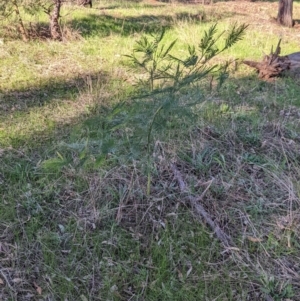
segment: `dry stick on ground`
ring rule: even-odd
[[[188,198],[192,206],[196,211],[199,216],[200,214],[206,222],[214,231],[217,237],[225,246],[227,251],[239,251],[239,248],[235,247],[230,237],[224,233],[221,229],[212,219],[209,214],[199,202],[203,199],[206,193],[209,189],[213,181],[211,180],[206,188],[199,197],[192,197],[190,194],[186,184],[184,181],[182,176],[174,164],[171,164],[171,168],[177,181],[178,181],[181,193],[187,192],[189,194]],[[259,276],[263,274],[258,267],[254,266],[251,262],[249,258],[249,254],[244,250],[244,256],[235,253],[240,263],[246,261],[247,266],[251,265]],[[275,301],[272,297],[265,293],[264,294],[265,299],[266,297],[266,301]]]
[[[4,279],[6,283],[6,284],[11,291],[12,292],[16,293],[16,291],[11,285],[9,282],[9,281],[6,276],[2,269],[1,268],[0,273]]]
[[[285,73],[292,73],[300,76],[300,52],[293,53],[285,56],[279,56],[281,49],[280,47],[281,39],[280,39],[276,48],[275,52],[273,54],[273,46],[269,55],[264,56],[262,62],[258,62],[245,60],[243,63],[251,67],[256,69],[258,73],[258,77],[263,80],[270,81],[275,77],[277,77]]]
[[[188,198],[193,208],[194,208],[198,215],[201,215],[205,221],[214,231],[218,239],[224,244],[226,248],[231,249],[238,249],[236,248],[232,248],[233,244],[231,240],[212,219],[209,214],[199,202],[203,199],[206,193],[209,189],[213,181],[214,180],[211,180],[206,188],[200,196],[201,197],[194,197],[189,194]],[[171,168],[177,181],[178,181],[181,193],[188,192],[189,192],[181,174],[175,166],[174,164],[171,164]]]

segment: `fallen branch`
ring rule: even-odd
[[[286,73],[296,74],[300,75],[300,52],[293,53],[285,56],[279,56],[281,50],[280,46],[281,40],[279,40],[275,52],[273,52],[273,46],[269,55],[264,56],[262,62],[250,61],[246,60],[242,62],[251,67],[256,69],[258,73],[258,77],[263,80],[269,81],[276,77],[280,76]]]
[[[185,183],[181,174],[175,166],[174,164],[171,164],[171,168],[173,172],[175,177],[179,184],[180,189],[181,193],[188,192],[189,194],[188,198],[191,205],[195,210],[197,214],[202,216],[202,217],[205,221],[212,229],[216,235],[219,240],[223,243],[226,248],[232,248],[231,246],[233,245],[232,241],[212,219],[209,214],[205,209],[200,203],[200,202],[204,197],[213,182],[213,180],[212,180],[208,182],[208,186],[206,188],[199,197],[195,197],[191,196],[188,189],[186,184]]]
[[[181,174],[174,164],[171,164],[171,168],[174,174],[175,179],[178,181],[181,193],[188,193],[188,199],[191,205],[195,210],[197,214],[201,216],[205,221],[214,231],[217,237],[224,245],[226,249],[223,253],[230,251],[242,251],[236,247],[235,247],[230,237],[222,231],[222,229],[214,222],[209,214],[200,203],[203,199],[213,182],[213,179],[207,182],[208,185],[199,197],[193,197],[190,192]],[[252,267],[257,274],[259,279],[266,273],[260,269],[259,265],[255,264],[251,261],[250,256],[246,250],[244,250],[241,252],[232,252],[235,258],[241,265],[245,265],[248,267]],[[265,301],[274,301],[274,299],[268,294],[264,292]]]

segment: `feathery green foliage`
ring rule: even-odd
[[[175,109],[173,113],[177,111],[179,98],[174,93],[184,87],[200,81],[212,72],[219,71],[218,82],[218,87],[221,86],[226,78],[227,70],[229,64],[227,61],[222,65],[211,65],[207,63],[217,55],[231,47],[242,38],[248,25],[243,24],[239,26],[234,25],[227,35],[224,47],[220,49],[217,46],[217,42],[224,33],[217,35],[217,24],[213,24],[204,34],[197,51],[195,45],[187,45],[187,54],[185,58],[181,59],[170,53],[178,40],[173,40],[170,44],[166,45],[163,41],[165,34],[165,30],[153,35],[149,38],[144,35],[136,42],[131,55],[126,55],[133,62],[134,66],[142,69],[144,78],[140,78],[138,82],[143,89],[150,94],[165,93],[170,95],[164,98],[163,104],[158,106],[149,123],[147,137],[148,177],[147,194],[150,195],[150,184],[151,180],[150,173],[150,152],[151,136],[155,120],[166,105],[170,106],[170,101]]]
[[[182,59],[170,54],[177,41],[176,39],[167,45],[164,44],[163,39],[165,35],[165,30],[149,37],[144,35],[137,41],[132,54],[126,56],[130,58],[134,65],[142,70],[143,74],[138,80],[138,84],[145,89],[153,93],[168,92],[173,92],[177,91],[183,87],[199,81],[206,77],[209,73],[222,71],[226,73],[228,66],[228,61],[222,65],[215,65],[209,64],[209,61],[221,53],[228,49],[241,40],[248,25],[244,24],[238,25],[236,24],[230,29],[225,38],[225,45],[219,49],[217,41],[226,34],[223,32],[217,35],[217,24],[213,24],[205,33],[199,44],[197,50],[195,45],[187,45],[187,55]]]

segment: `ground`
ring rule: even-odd
[[[34,40],[26,44],[6,34],[0,47],[0,161],[0,300],[6,300],[265,300],[300,301],[299,228],[300,185],[299,137],[300,97],[299,79],[279,78],[269,83],[259,81],[253,71],[241,63],[244,58],[258,60],[282,39],[282,54],[300,51],[299,28],[284,28],[273,22],[277,12],[277,2],[218,2],[211,5],[177,5],[148,1],[138,3],[102,0],[94,3],[94,8],[66,7],[62,20],[65,36],[63,43],[46,40]],[[237,60],[229,69],[229,77],[221,87],[215,77],[206,76],[199,83],[185,87],[173,94],[163,93],[142,98],[137,79],[147,76],[124,55],[131,55],[136,42],[144,33],[149,38],[164,26],[166,30],[164,43],[168,44],[177,39],[174,55],[181,58],[187,54],[187,44],[198,45],[205,31],[218,22],[218,32],[228,32],[235,22],[249,24],[243,39],[214,61],[221,64],[228,60]],[[26,22],[46,22],[46,16],[27,16]],[[294,19],[300,20],[300,6],[295,2]]]

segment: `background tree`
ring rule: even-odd
[[[16,27],[21,36],[24,41],[28,41],[30,39],[30,35],[24,23],[22,15],[22,11],[25,11],[31,14],[37,13],[39,11],[44,11],[49,17],[49,29],[52,39],[57,40],[62,40],[62,34],[59,23],[61,7],[66,0],[0,0],[0,16],[6,19],[9,18],[14,18],[15,20]]]
[[[293,0],[279,0],[279,4],[277,20],[278,23],[283,25],[285,26],[292,27],[293,25],[293,20],[292,15],[293,17]]]
[[[57,40],[62,40],[62,34],[61,29],[59,23],[61,7],[66,0],[38,0],[36,1],[32,0],[28,0],[31,1],[29,8],[30,8],[32,12],[34,12],[42,9],[49,17],[49,28],[52,39]]]
[[[44,5],[43,4],[44,10],[49,16],[50,20],[50,32],[52,39],[57,40],[62,40],[62,34],[61,29],[59,23],[60,16],[60,12],[62,5],[64,1],[62,0],[52,0],[50,4],[48,0]]]

